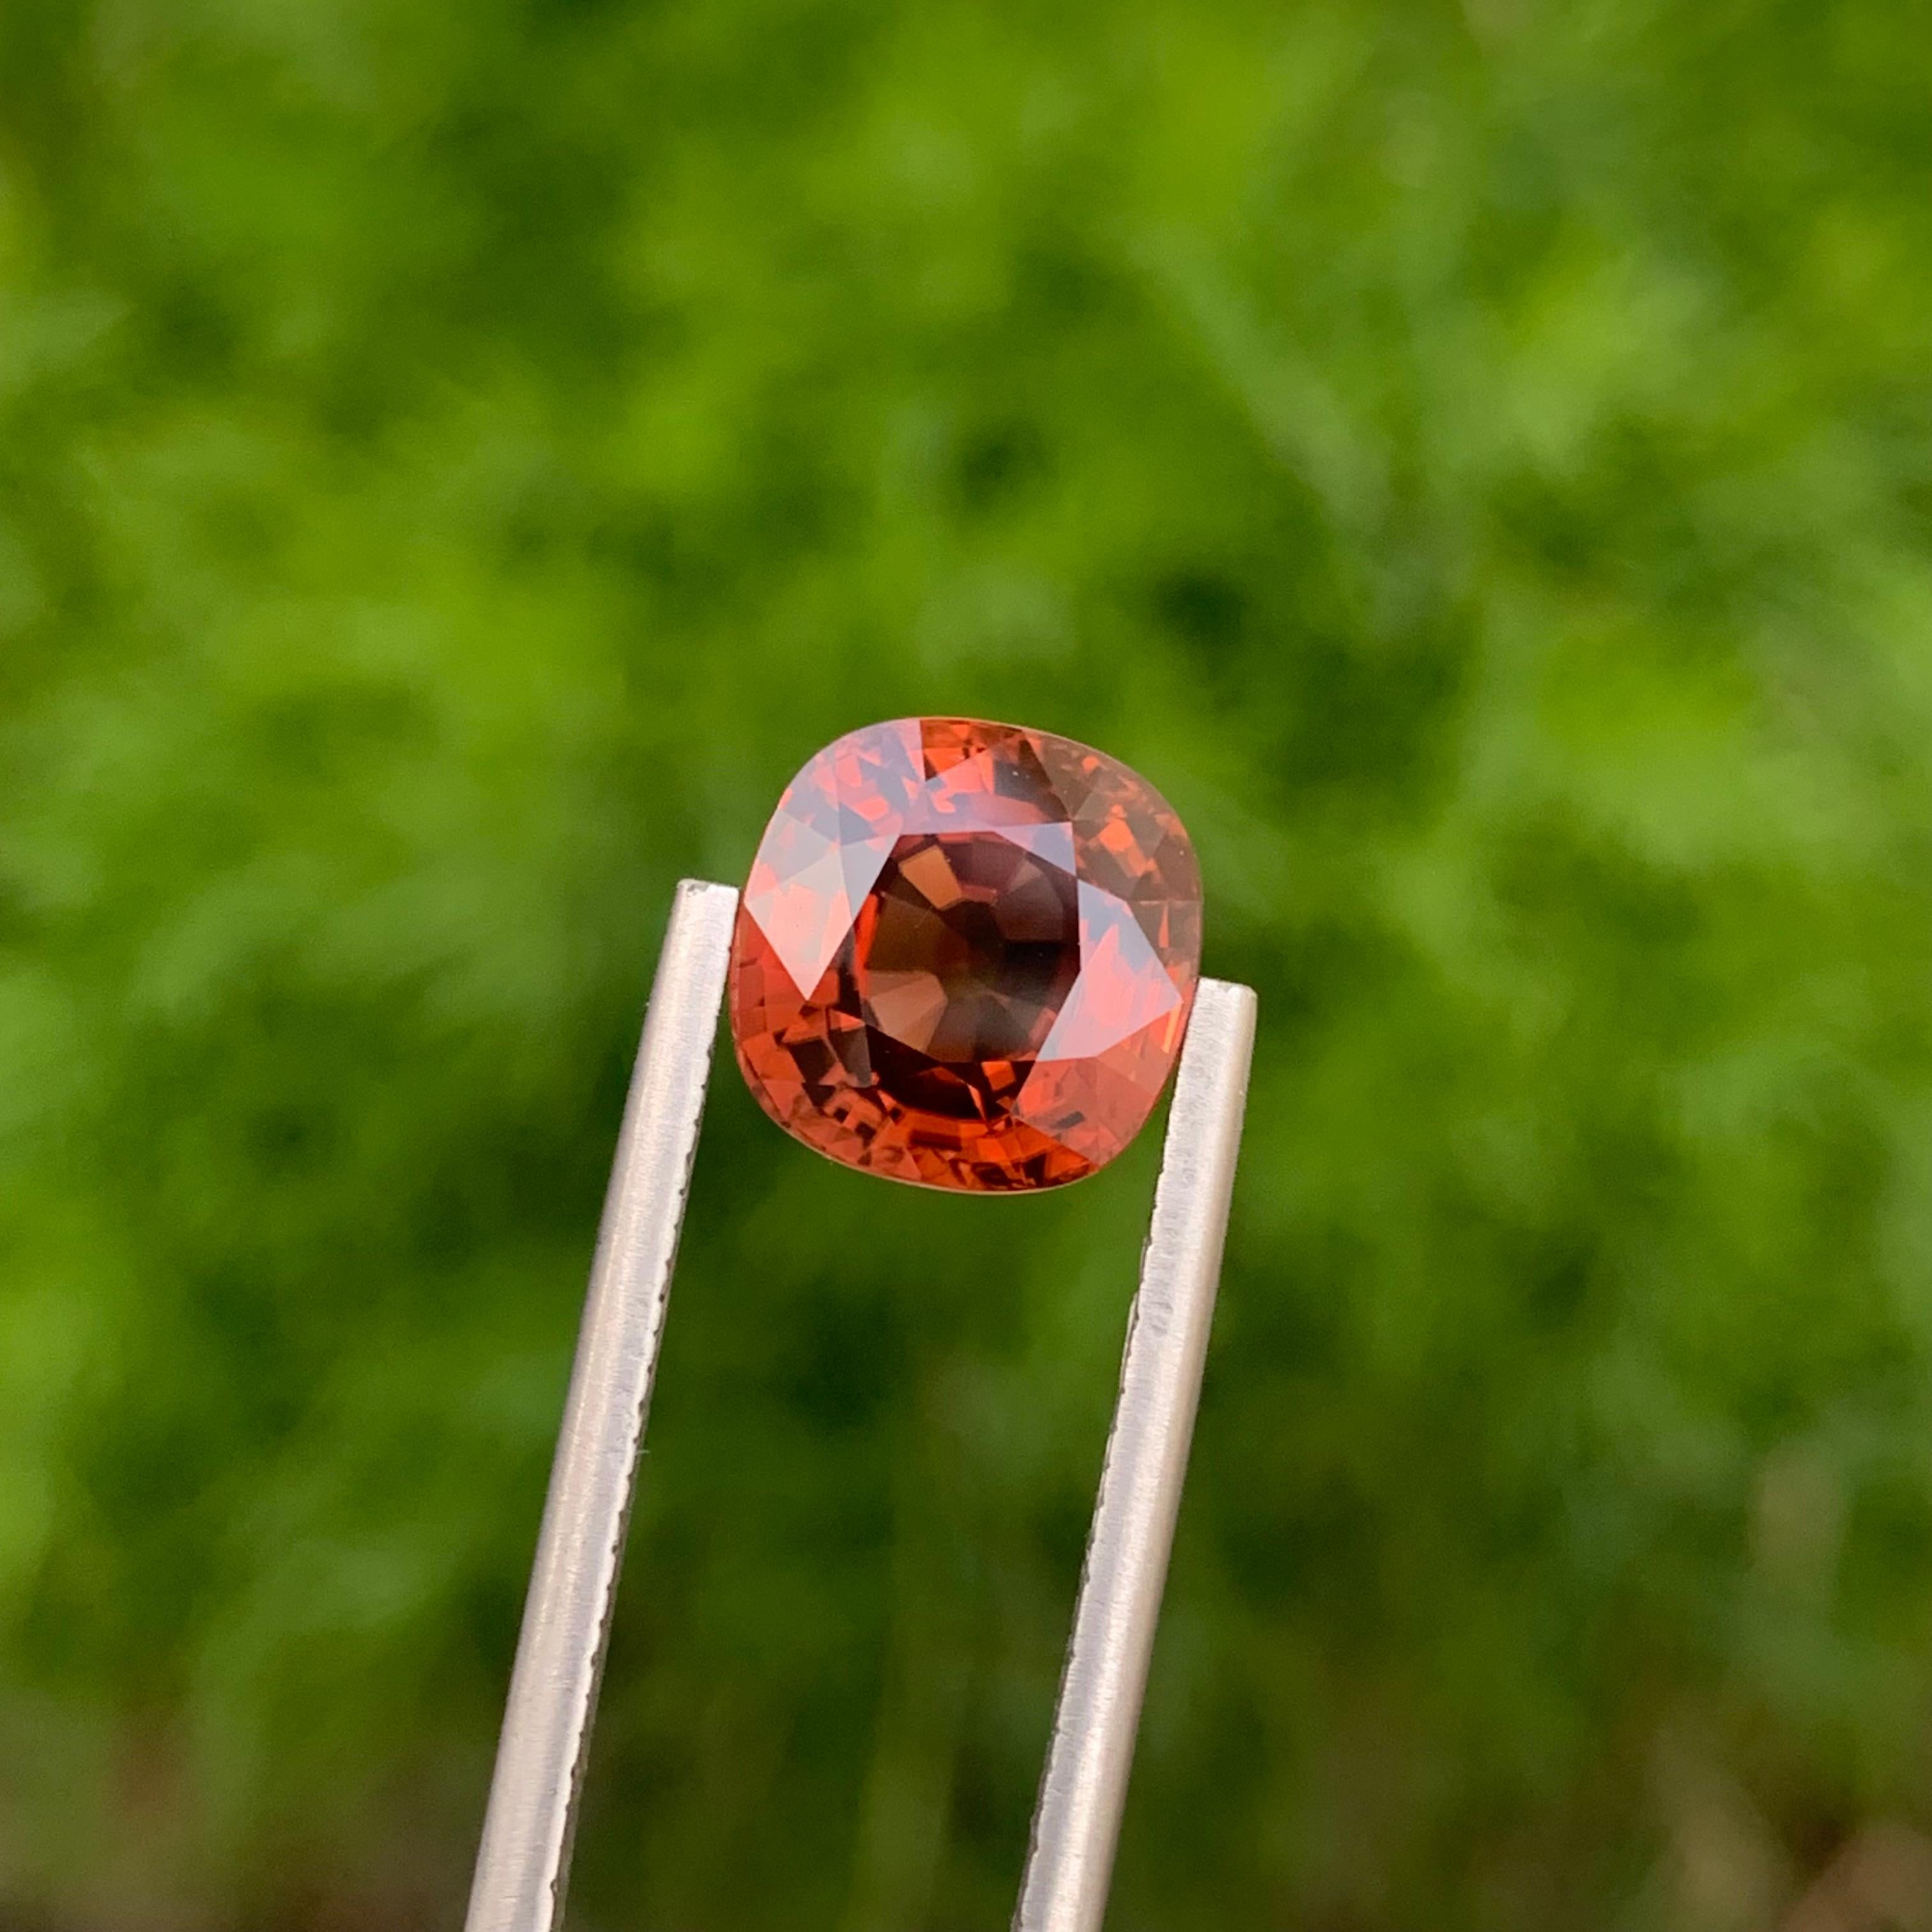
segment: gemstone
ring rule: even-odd
[[[1046,732],[968,719],[926,717],[876,724],[848,734],[812,758],[784,794],[754,860],[737,918],[730,976],[730,1012],[738,1062],[753,1094],[778,1124],[829,1158],[907,1183],[972,1191],[1038,1189],[1082,1179],[1124,1150],[1154,1108],[1179,1051],[1199,971],[1201,892],[1197,862],[1185,829],[1159,792],[1126,766],[1084,746]]]

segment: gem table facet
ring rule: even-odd
[[[729,1000],[737,1060],[754,1095],[780,1126],[832,1160],[908,1182],[974,1192],[1036,1189],[1082,1179],[1124,1150],[1152,1112],[1178,1055],[1198,976],[1202,900],[1198,867],[1189,838],[1170,806],[1144,778],[1092,748],[1048,733],[969,719],[914,718],[851,732],[812,758],[783,795],[755,857],[737,916]]]

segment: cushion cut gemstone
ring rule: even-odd
[[[729,986],[736,1058],[754,1096],[782,1126],[824,1154],[864,1170],[916,1184],[981,1192],[1044,1187],[1083,1178],[1125,1148],[1152,1111],[1178,1054],[1198,974],[1202,892],[1193,849],[1175,813],[1145,779],[1090,748],[1045,732],[963,718],[912,718],[872,726],[846,736],[813,758],[783,795],[754,861],[737,920]]]

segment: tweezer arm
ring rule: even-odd
[[[1079,1595],[1037,1807],[1014,1932],[1098,1932],[1105,1913],[1114,1856],[1191,1439],[1216,1291],[1244,1114],[1256,1023],[1256,996],[1246,987],[1208,979],[1201,982],[1181,1058]]]
[[[724,885],[687,880],[678,886],[652,988],[596,1252],[579,1344],[532,1576],[466,1924],[466,1932],[554,1932],[561,1924],[574,1825],[672,1274],[709,1076],[738,894]]]
[[[728,886],[688,880],[680,885],[655,981],[606,1206],[508,1696],[465,1932],[560,1932],[576,1811],[672,1273],[710,1070],[738,895]],[[1016,1923],[1016,1932],[1096,1932],[1101,1924],[1202,1377],[1241,1126],[1255,1024],[1256,996],[1246,988],[1209,980],[1200,984],[1180,1066],[1103,1473]]]

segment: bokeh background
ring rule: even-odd
[[[1091,740],[1148,772],[1190,822],[1209,877],[1208,970],[1259,987],[1264,1034],[1222,1307],[1110,1922],[1120,1932],[1871,1932],[1932,1924],[1932,120],[1922,10],[1900,0],[1288,0],[898,6],[867,0],[7,0],[0,10],[0,1924],[8,1932],[386,1932],[456,1926],[628,1059],[673,880],[741,876],[770,801],[807,754],[854,724],[916,710],[1010,717]],[[584,1826],[574,1923],[655,1932],[978,1932],[1010,1912],[1151,1180],[1150,1142],[1084,1186],[1033,1201],[947,1200],[836,1171],[772,1130],[727,1070],[707,1125]]]

